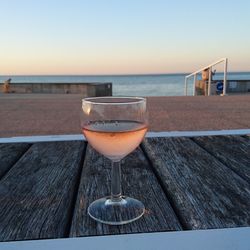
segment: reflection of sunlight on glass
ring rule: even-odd
[[[89,115],[91,110],[91,105],[85,104],[87,105],[83,105],[82,108],[85,114]]]

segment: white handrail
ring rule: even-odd
[[[229,59],[225,58],[224,71],[223,87],[223,96],[227,95],[226,94],[226,90],[227,76],[227,70],[228,60]]]
[[[185,95],[187,95],[187,79],[192,76],[194,76],[193,96],[194,95],[196,94],[195,91],[196,75],[204,70],[209,69],[209,76],[208,91],[208,95],[210,95],[211,91],[211,75],[212,67],[222,62],[224,62],[224,72],[223,89],[223,95],[226,95],[226,91],[227,73],[227,69],[228,59],[226,58],[222,58],[217,61],[208,65],[186,76],[185,77]]]

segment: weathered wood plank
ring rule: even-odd
[[[0,178],[7,172],[28,149],[30,146],[30,144],[26,143],[8,143],[4,144],[0,144]]]
[[[240,175],[241,177],[245,179],[250,183],[250,141],[240,136],[210,136],[208,137],[198,137],[193,139],[198,145],[202,147],[206,150],[211,154],[217,158],[224,164]]]
[[[173,230],[181,230],[181,226],[178,221],[175,214],[151,169],[142,151],[138,149],[127,157],[123,162],[122,167],[122,184],[123,192],[125,195],[133,197],[142,201],[147,209],[146,214],[138,220],[129,224],[120,226],[111,226],[97,223],[87,215],[87,208],[91,202],[99,198],[110,195],[111,162],[96,152],[89,146],[88,146],[79,189],[71,230],[70,236],[74,237],[76,236],[99,235],[126,233],[147,232]]]
[[[69,142],[61,142],[39,143],[34,144],[6,175],[0,180],[0,241],[32,239],[65,237],[71,220],[70,216],[73,210],[72,205],[75,200],[76,195],[77,183],[79,183],[79,177],[82,166],[81,161],[85,146],[84,142]]]
[[[250,226],[250,184],[220,162],[210,154],[188,138],[151,138],[144,141],[143,146],[165,188],[165,190],[171,198],[173,206],[181,219],[183,224],[189,229],[201,229],[229,227],[246,226]]]

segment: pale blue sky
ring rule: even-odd
[[[180,0],[171,1],[165,0],[40,0],[0,0],[0,74],[98,74],[155,73],[189,72],[223,57],[229,57],[229,71],[250,71],[250,0],[214,0],[206,1],[190,0]]]

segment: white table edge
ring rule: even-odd
[[[100,236],[84,237],[61,239],[38,240],[7,242],[0,243],[0,250],[46,250],[50,249],[57,250],[57,249],[64,250],[74,250],[78,249],[97,250],[99,249],[104,250],[141,250],[139,249],[148,250],[167,250],[165,249],[178,250],[184,249],[187,250],[232,250],[250,250],[250,227],[242,227],[238,228],[216,229],[202,230],[182,231],[133,234],[120,235]]]

